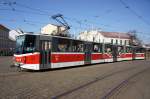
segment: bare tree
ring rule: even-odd
[[[128,33],[129,36],[130,34],[130,40],[131,38],[130,43],[131,45],[140,46],[142,45],[142,40],[139,39],[137,35],[137,30],[130,30]]]

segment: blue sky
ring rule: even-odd
[[[0,23],[3,24],[11,29],[15,29],[19,28],[25,31],[34,32],[40,32],[40,28],[45,25],[49,23],[55,23],[55,21],[51,19],[51,15],[53,15],[59,13],[63,14],[67,22],[71,25],[71,28],[70,33],[78,35],[79,31],[89,30],[93,28],[100,28],[104,31],[121,32],[127,32],[131,30],[137,30],[137,35],[145,42],[150,42],[150,12],[149,14],[150,6],[150,2],[149,0],[0,0]],[[2,4],[9,2],[16,2],[16,4]],[[122,1],[126,4],[124,5],[121,1]]]

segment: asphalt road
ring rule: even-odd
[[[150,99],[150,85],[149,87],[150,81],[149,77],[150,73],[150,60],[129,61],[113,63],[105,64],[100,64],[87,66],[83,66],[75,68],[67,68],[55,70],[41,71],[37,72],[31,71],[24,71],[20,72],[15,68],[9,66],[12,64],[12,57],[0,57],[0,99],[48,99],[52,98],[57,99],[57,98],[64,99],[99,99],[103,98],[113,89],[117,86],[124,80],[138,72],[139,72],[146,69],[146,71],[141,73],[128,81],[128,84],[125,85],[121,87],[118,91],[114,91],[112,95],[107,98],[114,99]]]

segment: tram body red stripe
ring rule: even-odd
[[[131,53],[125,53],[124,58],[132,58],[133,56],[133,54]]]
[[[103,59],[108,59],[112,58],[112,54],[104,53],[103,55]]]
[[[64,54],[60,53],[54,53],[56,54],[51,54],[51,63],[55,63],[66,62],[71,62],[84,61],[85,55],[83,54],[78,54],[80,53],[76,54],[76,53],[71,54],[63,53]],[[29,64],[40,64],[40,54],[33,54],[31,55],[15,56],[15,61],[20,63]],[[107,53],[102,54],[102,53],[97,54],[96,52],[96,54],[92,53],[91,56],[91,60],[107,59],[113,58],[112,57],[112,55]],[[131,53],[125,53],[121,54],[117,57],[122,58],[132,58],[133,56],[133,54]],[[136,54],[135,53],[135,57],[145,57],[144,53],[138,54],[140,53]]]
[[[37,55],[32,55],[26,56],[26,58],[25,63],[28,64],[39,64],[40,62],[40,54],[35,54]]]
[[[96,60],[103,59],[103,54],[101,53],[95,53],[97,54],[92,53],[91,58],[92,60]]]
[[[53,63],[66,62],[71,62],[80,61],[84,61],[84,54],[66,54],[68,53],[61,54],[57,53],[59,54],[54,53],[56,54],[51,54],[51,62]]]
[[[30,55],[25,55],[19,56],[15,56],[15,62],[17,62],[27,64],[39,64],[40,62],[40,54],[34,54]]]
[[[137,53],[136,52],[135,57],[145,57],[145,54],[143,53]]]
[[[121,58],[125,58],[125,54],[123,53],[120,54],[116,57]]]

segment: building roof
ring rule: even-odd
[[[119,38],[126,39],[130,39],[130,35],[129,35],[126,33],[112,32],[108,32],[100,31],[100,32],[104,37],[111,38]]]
[[[50,25],[58,27],[64,27],[64,26],[56,24],[48,24],[43,27]]]
[[[0,30],[10,31],[9,30],[9,29],[3,25],[1,23],[0,26]]]

